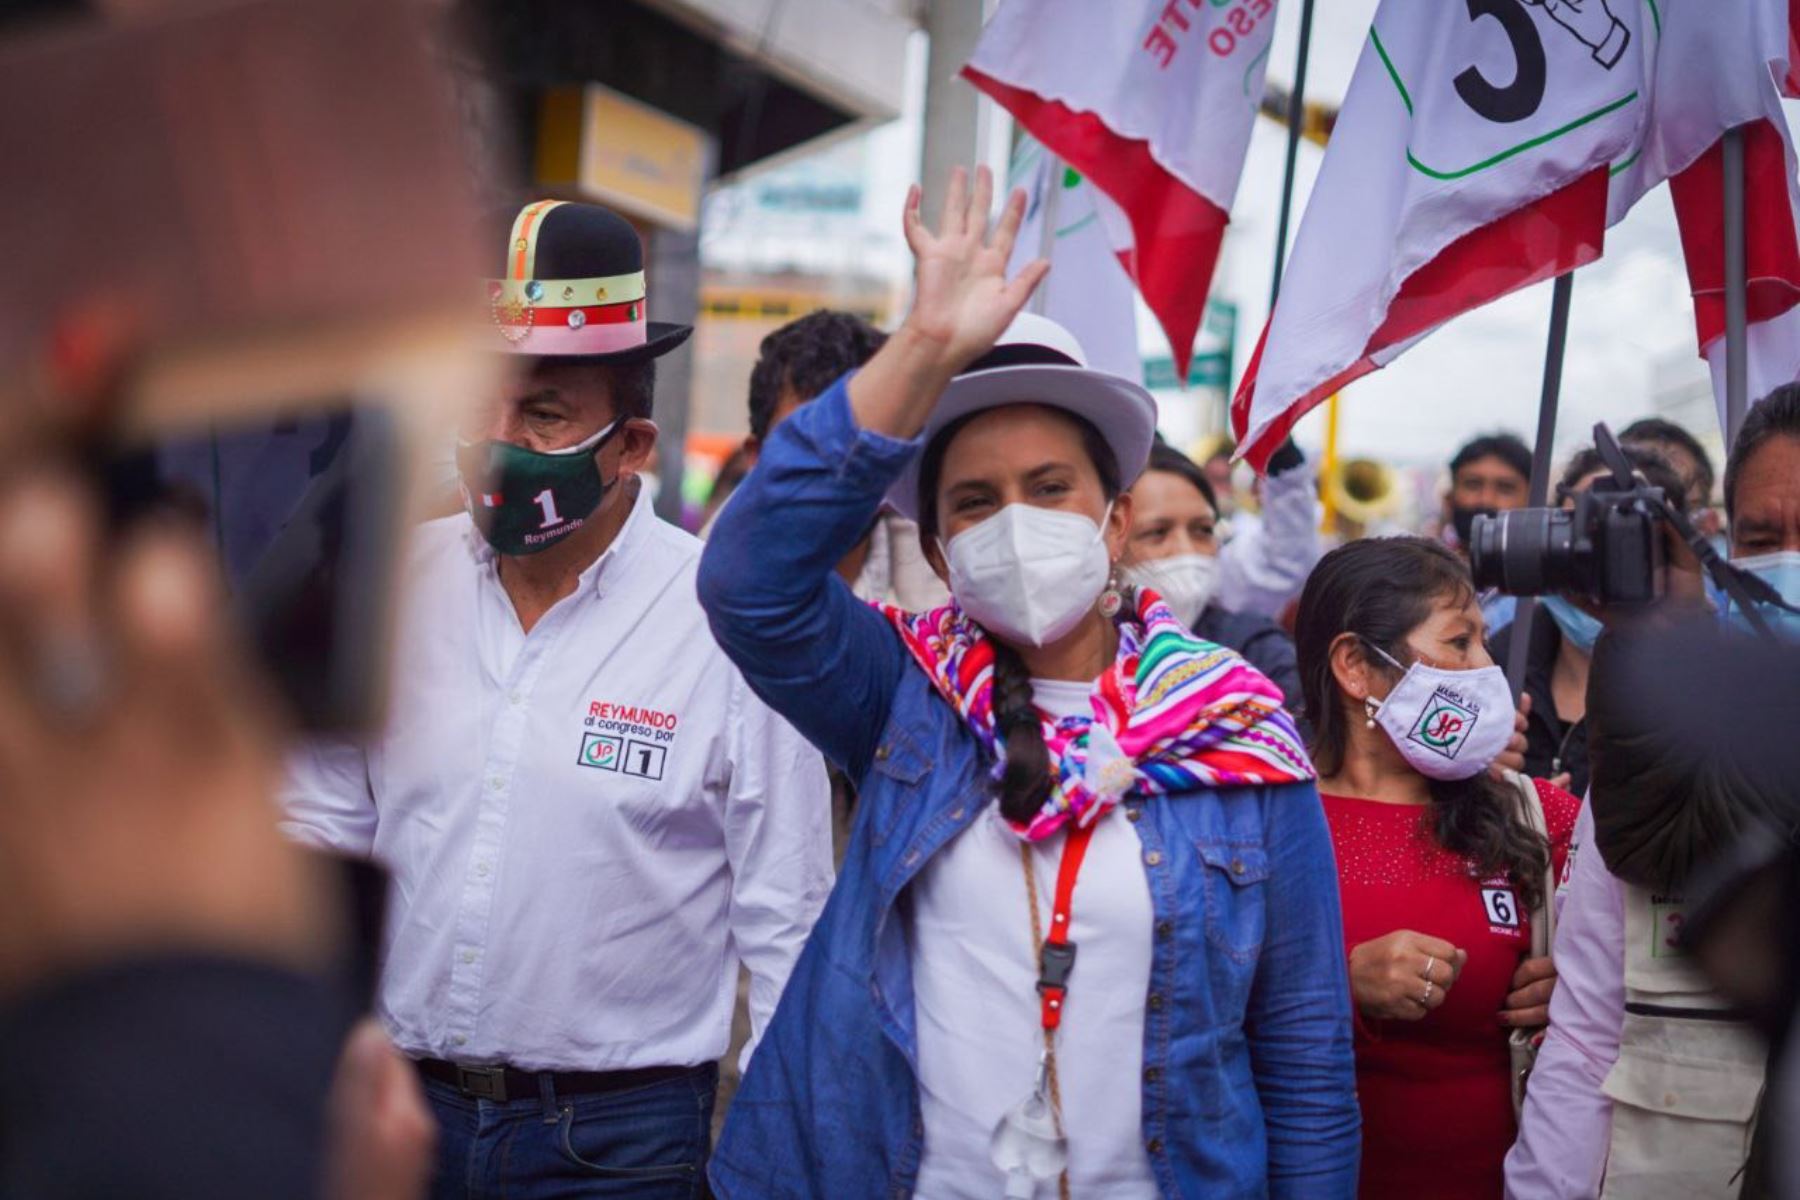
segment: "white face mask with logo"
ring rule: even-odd
[[[1471,778],[1487,768],[1509,744],[1514,725],[1511,691],[1504,673],[1497,665],[1470,670],[1447,670],[1416,662],[1407,669],[1383,650],[1365,642],[1373,651],[1405,674],[1383,700],[1375,701],[1373,718],[1388,735],[1409,765],[1428,778],[1447,781]]]
[[[1185,554],[1133,564],[1125,570],[1127,580],[1138,586],[1148,588],[1161,596],[1179,621],[1191,629],[1216,593],[1219,576],[1219,560],[1215,555]]]
[[[948,565],[950,591],[968,616],[1005,641],[1043,647],[1068,634],[1094,605],[1110,577],[1111,565],[1101,526],[1082,514],[1015,503],[952,538],[942,549]]]

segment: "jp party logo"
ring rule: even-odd
[[[1409,739],[1453,761],[1477,723],[1478,713],[1440,691],[1434,693],[1410,731]]]
[[[588,733],[583,735],[578,764],[590,768],[618,771],[625,739],[614,736]]]
[[[597,769],[618,772],[650,780],[662,780],[668,747],[636,739],[607,734],[583,733],[578,765]]]

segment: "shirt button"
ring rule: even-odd
[[[524,701],[523,695],[516,691],[510,694],[509,699],[510,703],[515,707],[522,705]]]
[[[1159,866],[1163,858],[1159,851],[1149,851],[1145,856],[1145,861],[1147,865],[1154,867]]]
[[[1126,815],[1128,820],[1135,823],[1139,821],[1142,815],[1142,810],[1138,807],[1129,807],[1126,811]]]
[[[1172,935],[1173,929],[1173,922],[1165,919],[1156,923],[1155,930],[1156,936],[1160,939],[1167,939]]]
[[[504,781],[500,776],[495,776],[490,778],[488,782],[490,789],[497,791],[501,789],[504,785]]]
[[[1150,1011],[1159,1012],[1163,1010],[1165,1002],[1163,995],[1160,993],[1150,993],[1147,999],[1147,1006]]]
[[[874,754],[875,761],[885,761],[890,757],[891,751],[889,746],[884,744],[878,747]]]
[[[465,950],[461,956],[462,960],[466,965],[474,962],[477,956],[474,950]]]
[[[965,809],[959,806],[951,811],[950,816],[951,820],[961,820],[965,814]]]
[[[1163,1149],[1163,1143],[1161,1139],[1153,1137],[1147,1141],[1146,1148],[1149,1153],[1155,1155],[1162,1153]]]
[[[1241,859],[1235,859],[1230,863],[1230,868],[1233,874],[1240,875],[1244,874],[1245,870],[1245,866]]]
[[[1145,1082],[1151,1084],[1157,1083],[1161,1076],[1161,1069],[1156,1066],[1151,1066],[1144,1069],[1143,1076]]]
[[[458,1046],[463,1046],[467,1044],[468,1038],[463,1035],[456,1035],[453,1039],[453,1043]]]
[[[490,865],[485,862],[477,863],[476,870],[478,875],[484,877],[488,875],[490,871]]]

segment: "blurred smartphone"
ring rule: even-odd
[[[0,223],[8,232],[8,270],[0,280],[0,397],[27,392],[68,327],[116,317],[129,328],[134,365],[92,453],[119,522],[158,505],[189,513],[220,551],[239,621],[302,725],[317,732],[357,732],[381,721],[395,547],[416,504],[413,463],[426,438],[453,427],[456,406],[485,388],[485,365],[464,322],[480,318],[471,180],[444,60],[443,7],[402,0],[233,0],[229,3],[168,5],[140,17],[74,22],[0,43],[0,141],[8,166]]]
[[[352,732],[379,724],[389,589],[400,531],[406,454],[395,418],[383,405],[346,396],[319,405],[305,415],[184,433],[111,455],[101,469],[111,517],[117,526],[153,511],[194,525],[217,550],[242,635],[255,652],[301,727],[318,733]]]

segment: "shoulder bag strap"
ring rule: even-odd
[[[1546,850],[1546,862],[1540,902],[1531,910],[1531,953],[1534,958],[1549,954],[1554,935],[1555,915],[1554,895],[1555,887],[1554,859],[1549,850],[1547,822],[1541,798],[1534,781],[1522,773],[1508,772],[1508,781],[1514,788],[1522,821],[1544,839]]]

